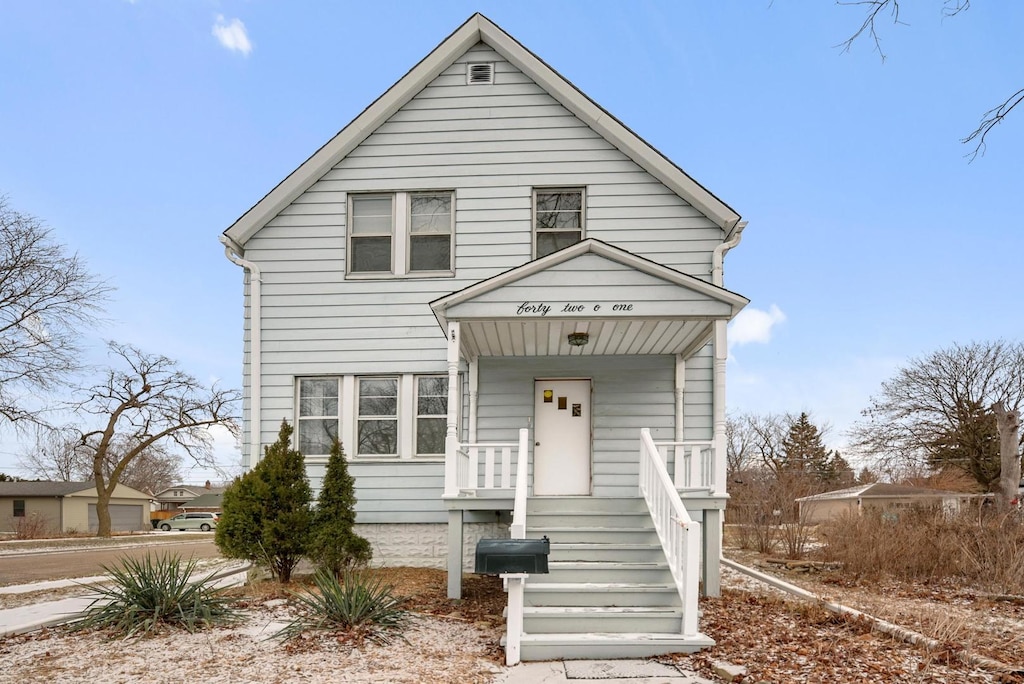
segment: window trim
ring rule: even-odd
[[[346,206],[346,252],[345,259],[346,279],[357,280],[382,279],[448,278],[455,276],[455,220],[457,195],[455,189],[423,189],[396,191],[386,190],[347,193]],[[411,197],[417,195],[440,195],[447,194],[451,197],[449,269],[415,271],[411,271]],[[391,266],[389,271],[353,271],[352,246],[353,239],[360,239],[352,230],[354,219],[353,205],[358,198],[387,197],[391,197]]]
[[[532,189],[531,197],[532,201],[531,212],[531,247],[533,259],[541,258],[538,255],[538,233],[543,232],[571,232],[569,231],[538,231],[537,220],[538,211],[537,204],[537,193],[556,192],[580,192],[580,241],[586,240],[587,208],[587,188],[583,186],[537,186]]]
[[[12,517],[17,518],[26,518],[27,504],[25,499],[13,499],[12,510]]]

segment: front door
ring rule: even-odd
[[[534,495],[589,495],[591,490],[591,380],[537,380],[535,384],[535,396]]]

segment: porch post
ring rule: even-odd
[[[445,471],[445,496],[457,496],[459,491],[457,464],[458,437],[457,426],[459,389],[458,384],[460,329],[458,321],[450,321],[448,325],[447,340],[448,399],[447,414],[447,427],[445,445],[446,460]],[[453,599],[461,599],[461,585],[463,542],[463,511],[459,509],[451,509],[448,513],[447,563],[448,567],[448,598]]]
[[[461,586],[463,539],[463,511],[459,509],[452,509],[448,511],[447,560],[447,595],[449,599],[461,599]]]
[[[479,378],[479,361],[477,357],[469,361],[469,376],[468,380],[469,402],[469,413],[468,442],[473,443],[477,443],[477,409]]]
[[[714,323],[713,402],[713,416],[714,496],[726,496],[726,424],[725,397],[727,349],[727,321],[717,319]],[[703,528],[704,540],[704,567],[703,571],[704,593],[708,596],[720,596],[720,559],[722,551],[722,514],[716,510],[706,510]]]
[[[682,442],[685,438],[685,405],[684,401],[686,361],[682,355],[676,355],[675,364],[675,442]],[[677,445],[674,449],[674,468],[673,479],[676,489],[684,485],[685,448]]]
[[[444,498],[453,498],[458,496],[460,487],[458,480],[457,452],[458,448],[457,431],[458,401],[459,394],[458,381],[460,330],[458,321],[453,321],[448,323],[447,346],[447,360],[448,382],[447,423],[445,443],[445,467]]]

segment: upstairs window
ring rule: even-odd
[[[354,276],[394,277],[450,276],[453,272],[453,193],[449,191],[431,191],[364,194],[350,195],[350,216],[348,274]]]
[[[452,231],[452,194],[448,193],[424,193],[410,194],[409,249],[409,272],[434,271],[451,271]]]
[[[534,213],[535,257],[540,258],[583,240],[584,214],[583,188],[554,188],[552,189],[536,189],[534,193],[535,200]]]
[[[392,251],[394,226],[393,213],[394,198],[390,195],[367,195],[353,197],[351,205],[350,257],[350,270],[354,273],[392,273]]]

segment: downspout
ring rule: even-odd
[[[261,273],[259,267],[253,262],[243,258],[244,249],[226,235],[220,235],[220,241],[225,247],[225,255],[228,260],[249,272],[250,296],[250,370],[249,455],[247,467],[252,468],[258,459],[260,452],[261,384]]]
[[[726,496],[726,406],[725,397],[727,349],[727,321],[719,319],[713,322],[713,428],[714,460],[714,494],[720,496]],[[712,285],[723,287],[724,259],[725,254],[740,243],[742,233],[748,222],[744,221],[738,221],[732,232],[732,236],[714,249],[712,256]]]

